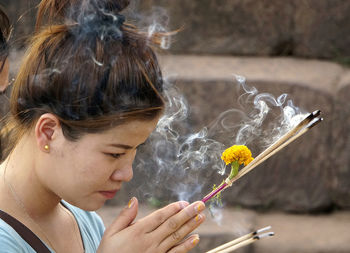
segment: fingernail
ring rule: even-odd
[[[198,222],[202,219],[202,217],[199,213],[197,216],[196,214],[195,221]]]
[[[204,210],[204,206],[203,203],[198,203],[200,204],[197,204],[195,209],[196,209],[197,212],[202,212],[200,211]]]
[[[179,204],[180,208],[183,209],[189,205],[189,203],[185,201],[180,201]]]
[[[192,239],[191,243],[193,246],[197,245],[199,241],[199,237],[197,236],[193,239]]]
[[[135,197],[134,197],[130,199],[128,203],[128,207],[130,210],[131,206],[132,208],[135,202]]]

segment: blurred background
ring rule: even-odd
[[[186,99],[189,110],[188,116],[183,123],[187,130],[194,133],[211,124],[220,113],[235,107],[241,93],[234,84],[233,74],[244,76],[248,84],[263,93],[268,93],[274,96],[287,93],[294,104],[304,111],[322,110],[324,122],[240,180],[223,193],[223,205],[207,213],[208,220],[199,230],[202,242],[194,252],[204,252],[220,244],[261,227],[271,225],[277,236],[243,248],[239,252],[263,253],[267,252],[294,253],[321,253],[325,252],[340,253],[350,252],[350,125],[350,0],[191,0],[143,0],[133,2],[125,14],[134,22],[144,26],[157,24],[165,31],[181,30],[172,40],[164,45],[167,50],[160,52],[160,59],[164,74]],[[209,192],[213,183],[220,183],[224,177],[209,167],[193,173],[187,171],[179,183],[176,178],[155,182],[147,181],[155,171],[135,164],[134,179],[118,193],[116,199],[109,202],[99,212],[108,226],[121,208],[134,195],[140,198],[142,205],[139,217],[180,197],[171,190],[180,183],[201,184],[198,192],[187,192],[189,201],[197,200]],[[11,59],[11,75],[15,76],[28,40],[33,31],[37,0],[0,0],[14,25]],[[198,188],[184,188],[190,191]]]

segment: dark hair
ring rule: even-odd
[[[96,0],[43,0],[39,7],[37,21],[37,31],[20,69],[14,84],[11,99],[11,105],[12,125],[19,129],[15,135],[18,141],[18,134],[30,128],[43,113],[54,113],[60,121],[65,137],[72,141],[76,140],[85,133],[101,132],[129,120],[152,120],[162,112],[164,105],[164,101],[162,97],[163,81],[161,71],[153,47],[159,43],[160,34],[150,37],[139,31],[135,26],[125,23],[124,17],[118,12],[127,6],[128,1]],[[45,26],[41,25],[45,14],[49,24]],[[50,21],[50,16],[56,19]]]
[[[36,29],[40,28],[42,24],[44,19],[46,19],[46,23],[61,23],[63,19],[69,18],[74,20],[81,14],[86,14],[81,9],[89,9],[93,11],[99,11],[101,10],[116,14],[123,10],[129,5],[130,1],[128,0],[65,0],[44,0],[39,3],[38,8],[38,13],[36,25]]]
[[[10,36],[11,30],[10,22],[8,17],[4,11],[2,9],[0,5],[0,72],[1,72],[4,66],[4,65],[9,53],[8,40]]]

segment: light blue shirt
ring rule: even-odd
[[[100,217],[95,212],[91,212],[85,211],[74,206],[64,201],[62,201],[64,204],[72,213],[74,215],[79,227],[86,253],[96,253],[98,247],[105,229],[104,225]],[[28,243],[20,237],[14,229],[9,225],[0,218],[0,253],[36,253]],[[54,251],[48,247],[52,253]]]

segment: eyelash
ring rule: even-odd
[[[123,154],[107,154],[110,156],[115,159],[119,159]]]
[[[123,154],[125,153],[121,154],[108,153],[107,155],[108,155],[115,159],[119,159],[122,155],[125,155]],[[145,145],[145,143],[143,143],[141,144],[137,147],[137,149]]]

